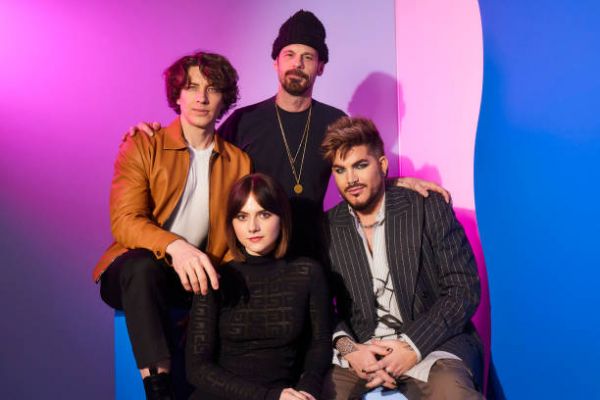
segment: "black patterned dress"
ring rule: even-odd
[[[191,310],[186,352],[188,380],[197,388],[192,399],[226,399],[231,400],[278,399],[283,389],[289,387],[308,392],[319,398],[322,380],[330,365],[332,356],[330,316],[331,302],[328,293],[325,277],[320,265],[311,259],[302,258],[291,261],[279,260],[269,257],[249,257],[245,263],[232,262],[220,267],[220,290],[210,291],[207,296],[196,295]]]

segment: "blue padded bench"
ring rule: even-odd
[[[409,400],[405,396],[400,393],[396,391],[390,391],[382,392],[382,388],[377,388],[363,396],[363,400]]]
[[[137,367],[129,338],[124,314],[120,311],[115,311],[114,322],[115,375],[115,400],[145,400],[145,394],[142,380]],[[178,399],[187,399],[191,393],[192,387],[185,381],[183,336],[184,332],[181,325],[181,321],[185,319],[187,315],[187,310],[183,310],[173,309],[171,313],[172,324],[173,330],[172,334],[178,346],[173,353],[172,358],[172,371],[173,379],[176,395]]]

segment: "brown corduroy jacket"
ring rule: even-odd
[[[144,248],[152,251],[158,259],[164,259],[167,245],[182,237],[163,229],[164,224],[174,211],[184,190],[190,163],[190,156],[178,116],[167,128],[162,129],[152,137],[142,134],[128,137],[121,147],[116,161],[110,196],[110,213],[112,233],[115,241],[103,255],[93,270],[93,280],[98,282],[101,275],[115,259],[129,249]],[[251,172],[251,162],[249,156],[238,148],[215,135],[215,143],[210,163],[209,214],[209,231],[205,252],[215,264],[222,262],[228,250],[225,235],[226,220],[225,211],[227,197],[233,183],[243,176]]]

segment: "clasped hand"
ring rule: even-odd
[[[382,386],[392,389],[396,389],[396,379],[415,365],[417,361],[417,355],[411,347],[405,342],[398,340],[374,340],[366,344],[356,344],[358,350],[348,354],[344,357],[347,359],[354,371],[359,377],[368,381],[366,387],[371,388]]]

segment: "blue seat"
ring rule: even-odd
[[[114,338],[115,360],[115,387],[116,391],[115,396],[115,400],[141,400],[145,399],[145,394],[142,381],[134,357],[123,312],[116,310],[114,320]]]
[[[142,380],[134,357],[133,352],[129,338],[124,313],[120,311],[115,311],[114,322],[115,378],[115,400],[143,400],[146,398]],[[185,368],[183,338],[185,334],[185,323],[181,323],[187,319],[188,310],[171,309],[172,330],[171,334],[176,344],[176,348],[172,350],[172,376],[176,398],[179,399],[187,399],[190,395],[193,389],[187,382],[185,376]]]
[[[387,391],[383,392],[381,388],[376,388],[363,396],[363,400],[408,400],[405,396],[397,391]]]

